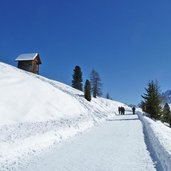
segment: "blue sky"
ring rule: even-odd
[[[69,84],[71,84],[73,69],[76,65],[80,65],[83,72],[83,79],[86,80],[89,76],[92,69],[98,71],[101,77],[103,85],[103,90],[104,94],[109,93],[113,99],[132,104],[136,104],[140,102],[142,94],[149,80],[155,79],[159,81],[159,85],[163,91],[171,88],[171,1],[145,0],[65,0],[14,0],[1,0],[0,9],[0,61],[15,65],[14,59],[21,53],[27,53],[38,52],[43,62],[40,69],[41,75]]]

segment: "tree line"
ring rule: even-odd
[[[167,123],[171,126],[171,113],[170,108],[168,103],[163,104],[162,97],[161,95],[159,86],[157,81],[153,81],[153,80],[148,83],[147,88],[145,88],[145,92],[141,97],[144,99],[141,102],[140,106],[144,112],[148,113],[150,118],[160,120]]]
[[[98,72],[93,69],[90,74],[90,79],[87,79],[84,86],[84,90],[83,89],[83,81],[81,67],[79,66],[75,66],[74,70],[73,71],[72,87],[81,91],[85,91],[84,92],[84,96],[86,100],[91,101],[91,93],[95,99],[98,96],[102,96],[102,85],[100,76]]]

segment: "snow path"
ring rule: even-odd
[[[103,124],[89,131],[67,141],[61,144],[58,144],[56,148],[48,154],[44,154],[38,163],[33,161],[31,162],[30,167],[24,170],[31,171],[60,171],[111,171],[127,171],[125,170],[134,171],[151,171],[156,170],[153,162],[147,149],[146,145],[144,141],[144,137],[142,125],[137,115],[126,115],[122,116],[115,116]]]

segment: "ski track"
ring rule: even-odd
[[[111,119],[109,119],[103,124],[77,137],[72,138],[67,141],[57,145],[53,150],[41,156],[40,160],[36,162],[32,159],[30,166],[25,171],[60,171],[111,171],[127,171],[125,170],[134,171],[151,171],[156,170],[154,162],[150,155],[144,140],[143,128],[142,124],[137,115],[127,115],[121,116],[115,116]],[[22,171],[24,170],[22,167]]]

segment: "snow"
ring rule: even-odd
[[[35,58],[38,54],[39,53],[29,53],[25,54],[22,54],[18,56],[15,60],[17,61],[21,61],[34,60]]]
[[[36,163],[32,163],[30,167],[25,170],[30,171],[30,170],[39,171],[45,171],[49,170],[58,171],[66,171],[71,170],[78,171],[82,170],[87,171],[111,171],[116,170],[121,171],[125,171],[129,169],[131,171],[136,171],[145,170],[152,171],[156,170],[153,162],[151,158],[149,153],[146,148],[146,144],[144,142],[144,138],[142,125],[140,121],[136,115],[121,115],[119,116],[114,116],[105,123],[87,132],[82,135],[67,141],[62,144],[57,145],[52,151],[45,155]]]
[[[83,93],[68,86],[64,84],[51,80],[45,78],[31,73],[26,72],[10,66],[6,64],[0,63],[0,92],[1,96],[0,101],[1,106],[0,111],[0,123],[4,123],[23,122],[38,122],[59,119],[74,117],[78,117],[80,116],[94,113],[100,115],[96,117],[101,117],[104,115],[100,113],[112,113],[117,111],[117,107],[124,104],[103,99],[104,98],[93,99],[91,103],[87,101],[83,98]]]
[[[142,115],[141,111],[137,109],[138,115],[130,115],[131,109],[123,103],[102,98],[92,98],[91,103],[84,99],[82,92],[62,83],[37,75],[24,71],[0,62],[0,92],[1,96],[0,101],[0,171],[18,171],[59,170],[63,171],[68,170],[104,170],[120,170],[118,171],[127,170],[135,171],[142,170],[148,170],[171,171],[171,129],[160,122],[156,122]],[[119,106],[125,106],[127,115],[121,116],[117,115]]]
[[[146,131],[147,137],[149,141],[150,146],[152,155],[154,155],[154,159],[155,157],[158,163],[158,166],[160,170],[169,171],[171,170],[171,129],[159,121],[156,122],[149,118],[145,116],[143,116],[140,112],[139,116],[141,120],[142,121]]]
[[[47,151],[57,144],[68,138],[81,133],[86,130],[104,121],[112,115],[117,113],[118,106],[123,106],[128,107],[122,103],[101,98],[92,99],[91,103],[83,98],[83,93],[57,81],[50,80],[44,77],[40,76],[24,71],[3,63],[0,63],[0,95],[1,93],[0,103],[0,170],[17,170],[21,167],[23,168],[27,166],[27,162],[34,156],[38,156]]]

